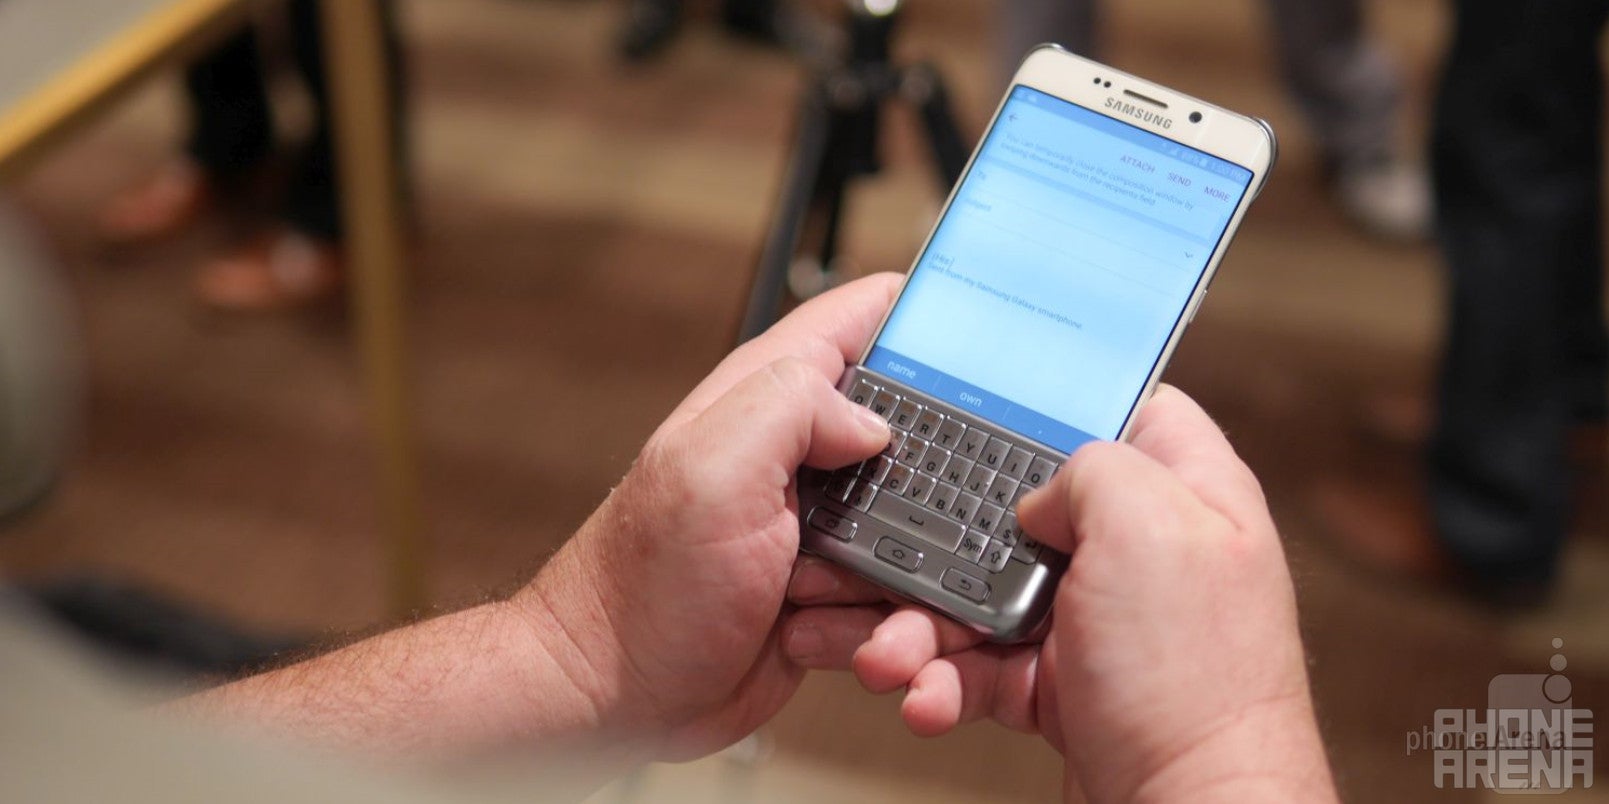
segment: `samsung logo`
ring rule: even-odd
[[[1122,101],[1115,97],[1108,97],[1105,102],[1105,107],[1141,121],[1165,129],[1171,128],[1172,119],[1161,114],[1127,102]]]

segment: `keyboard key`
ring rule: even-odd
[[[975,562],[980,558],[989,539],[974,531],[968,531],[962,538],[956,550],[957,555],[969,561]]]
[[[840,502],[844,501],[856,484],[856,478],[834,475],[828,482],[824,490],[825,496],[832,500]]]
[[[951,459],[952,454],[930,444],[918,468],[921,472],[936,478],[940,476]]]
[[[975,466],[965,479],[963,486],[967,491],[980,497],[986,494],[995,477],[995,473],[980,463]]]
[[[859,511],[867,511],[870,507],[878,488],[864,481],[858,481],[845,499],[845,504]]]
[[[981,430],[971,429],[962,435],[957,450],[958,454],[962,454],[970,459],[978,460],[988,441],[989,436]]]
[[[974,462],[958,454],[952,454],[940,476],[945,482],[958,486],[962,485],[974,467]]]
[[[973,523],[973,527],[978,531],[986,535],[993,535],[1001,521],[1004,512],[1002,508],[988,503],[984,503],[980,505],[978,513]]]
[[[881,484],[886,476],[893,463],[889,458],[879,455],[865,462],[862,466],[859,474],[860,478],[875,484]]]
[[[959,490],[956,486],[940,482],[937,486],[927,502],[927,506],[933,510],[942,513],[947,513],[959,494]]]
[[[947,419],[940,427],[934,442],[943,448],[953,450],[960,444],[966,429],[965,425],[954,419]]]
[[[987,570],[995,574],[1004,570],[1012,553],[1011,547],[997,540],[991,540],[986,547],[978,563]]]
[[[990,589],[988,583],[952,568],[947,568],[941,577],[941,586],[946,590],[961,596],[976,603],[983,603],[988,597]]]
[[[913,433],[919,437],[931,441],[935,440],[936,435],[944,421],[944,417],[934,410],[929,409],[923,412],[912,429]]]
[[[936,484],[936,479],[920,474],[916,474],[908,482],[905,497],[919,504],[925,503],[931,494]]]
[[[1014,447],[1010,451],[1000,472],[1016,480],[1021,480],[1026,473],[1033,457],[1031,453],[1021,448]]]
[[[1007,511],[1002,516],[998,527],[994,534],[996,539],[1008,546],[1014,545],[1021,539],[1021,531],[1014,511]]]
[[[1011,555],[1011,559],[1026,564],[1031,564],[1036,561],[1040,553],[1042,545],[1025,534],[1015,547]]]
[[[849,396],[850,400],[856,404],[862,406],[867,406],[875,395],[878,389],[866,380],[859,380],[850,391]]]
[[[889,525],[915,535],[948,552],[953,552],[964,532],[963,526],[939,514],[921,507],[895,495],[883,494],[878,496],[868,514]]]
[[[872,410],[886,419],[890,419],[899,401],[898,397],[886,390],[880,390],[874,396],[870,405]]]
[[[966,493],[960,493],[948,513],[950,517],[964,525],[970,524],[977,513],[977,509],[981,502],[980,498]]]
[[[890,420],[891,425],[900,430],[909,431],[915,424],[922,410],[921,406],[908,399],[898,403]]]
[[[874,553],[878,558],[907,572],[915,572],[921,565],[923,554],[914,548],[892,538],[885,537],[877,542],[874,548]]]
[[[898,462],[907,466],[915,467],[920,464],[929,444],[913,436],[907,438],[899,456]]]
[[[902,465],[894,465],[890,470],[884,480],[883,487],[887,490],[897,495],[903,495],[914,472],[910,468]]]
[[[1035,487],[1041,486],[1050,479],[1057,467],[1049,460],[1040,456],[1032,461],[1024,478],[1024,482],[1029,485]]]
[[[1006,475],[998,475],[988,488],[984,496],[987,501],[1003,508],[1011,504],[1020,484]]]
[[[993,470],[1000,470],[1011,448],[1007,442],[999,438],[990,438],[983,450],[979,461]]]
[[[1033,490],[1035,488],[1024,483],[1019,486],[1010,503],[1010,507],[1014,510],[1021,498]]]
[[[852,541],[857,527],[856,523],[824,507],[816,507],[807,518],[807,524],[816,530],[845,542]]]
[[[891,439],[889,443],[880,454],[889,458],[892,460],[898,457],[905,441],[907,437],[905,434],[898,431],[893,431]]]

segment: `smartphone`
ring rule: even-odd
[[[1044,620],[1069,557],[1041,546],[1015,522],[1015,504],[1023,494],[1046,483],[1071,453],[1089,440],[1123,440],[1204,297],[1231,238],[1274,163],[1277,142],[1269,125],[1084,58],[1046,44],[1027,55],[866,353],[842,378],[841,391],[889,419],[895,437],[880,456],[833,472],[802,472],[799,484],[802,550],[839,563],[897,593],[968,624],[997,642],[1027,639]]]

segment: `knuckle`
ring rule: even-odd
[[[652,441],[644,447],[628,476],[628,480],[638,485],[633,491],[655,498],[671,491],[682,482],[681,462],[677,456],[681,451],[674,437]]]
[[[1096,441],[1084,445],[1076,450],[1058,474],[1066,476],[1063,481],[1067,486],[1068,499],[1075,505],[1086,501],[1115,476],[1114,468],[1130,457],[1128,453],[1134,448],[1126,444],[1115,442]]]
[[[790,393],[798,393],[806,391],[815,383],[822,379],[803,359],[790,356],[768,363],[764,370],[767,375],[780,389]]]
[[[1278,540],[1258,529],[1238,526],[1221,517],[1214,517],[1207,541],[1219,555],[1221,561],[1226,563],[1228,573],[1249,577],[1261,574],[1269,567],[1276,564],[1283,567],[1284,561]]]
[[[1069,459],[1065,465],[1072,468],[1088,467],[1092,465],[1097,466],[1107,464],[1125,454],[1131,447],[1120,442],[1108,441],[1091,441],[1078,448]]]
[[[1164,405],[1174,404],[1188,398],[1183,391],[1169,383],[1163,382],[1158,384],[1151,398],[1147,404],[1151,404],[1159,402]]]
[[[720,499],[716,490],[722,487],[723,479],[710,476],[716,462],[702,459],[699,450],[689,448],[682,438],[671,437],[646,446],[628,478],[633,496],[642,501],[642,508],[657,515],[674,518],[682,512],[704,510]]]

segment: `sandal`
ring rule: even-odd
[[[337,297],[342,286],[342,273],[338,248],[289,230],[255,243],[238,253],[210,262],[201,269],[195,284],[196,293],[203,303],[216,309],[232,312],[274,312],[301,308]]]
[[[177,159],[169,162],[141,183],[116,195],[101,211],[97,225],[102,238],[111,243],[131,243],[156,239],[172,234],[186,227],[212,206],[214,195],[210,181],[199,166],[189,160]]]

